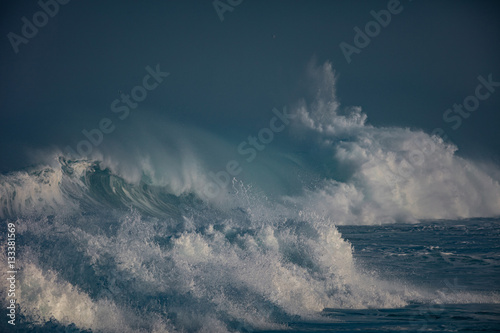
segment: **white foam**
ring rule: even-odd
[[[97,227],[90,227],[86,216],[70,219],[59,213],[63,208],[78,212],[78,199],[88,196],[86,185],[79,180],[89,169],[90,161],[80,161],[72,166],[73,176],[65,176],[60,164],[41,173],[17,172],[0,178],[2,205],[1,217],[36,212],[56,215],[50,224],[46,218],[17,221],[19,234],[36,236],[24,246],[23,274],[20,280],[20,305],[24,314],[39,325],[53,318],[64,325],[75,324],[81,328],[107,332],[148,331],[165,331],[171,328],[170,317],[179,331],[232,331],[231,322],[237,322],[257,329],[280,329],[279,316],[296,316],[316,319],[324,308],[396,308],[415,301],[450,302],[498,302],[498,297],[467,293],[437,295],[394,281],[386,281],[366,271],[355,261],[350,243],[343,239],[335,225],[387,223],[403,220],[491,216],[500,215],[500,189],[497,168],[488,176],[488,167],[456,156],[456,148],[422,132],[398,128],[378,128],[368,125],[360,107],[342,109],[335,95],[335,77],[328,63],[318,69],[311,67],[311,75],[317,80],[317,93],[312,103],[301,102],[295,110],[298,117],[292,132],[305,147],[309,141],[319,152],[319,160],[347,171],[345,177],[323,173],[309,166],[305,158],[286,153],[286,163],[270,154],[259,156],[260,160],[246,166],[251,176],[232,182],[222,196],[201,210],[194,208],[179,221],[141,216],[138,212],[116,213],[111,221],[94,221]],[[209,181],[208,171],[219,171],[220,161],[233,160],[234,145],[201,131],[160,124],[141,142],[127,141],[123,149],[92,155],[114,173],[132,184],[144,181],[168,188],[173,194],[200,193]],[[76,262],[60,253],[66,276],[78,274],[80,268],[91,267],[93,275],[107,282],[106,288],[97,289],[95,298],[50,269],[36,263],[38,240],[67,242],[80,252],[83,262]],[[302,191],[285,191],[298,168],[283,168],[292,165],[306,169]],[[148,206],[148,196],[137,197],[133,187],[123,190],[126,197]],[[153,315],[139,315],[133,304],[140,297],[143,309],[154,308]],[[266,195],[269,184],[278,188],[276,196]],[[169,132],[165,140],[155,140],[166,128]],[[50,253],[51,248],[40,248]]]
[[[349,170],[350,177],[342,183],[334,180],[327,180],[316,190],[307,190],[303,197],[288,198],[297,203],[302,202],[304,206],[314,205],[318,210],[333,218],[337,224],[366,224],[392,222],[397,220],[412,221],[419,219],[451,219],[477,217],[491,217],[500,215],[500,187],[499,180],[493,177],[499,173],[498,167],[488,166],[464,159],[456,155],[457,148],[423,132],[400,128],[374,127],[366,123],[366,116],[359,107],[342,109],[335,95],[336,79],[329,63],[321,67],[311,69],[313,76],[323,85],[314,101],[308,104],[304,100],[295,110],[298,122],[295,126],[295,132],[323,147],[323,158],[330,159],[341,168]]]
[[[104,299],[94,300],[78,288],[61,279],[52,271],[44,271],[32,263],[23,265],[21,274],[17,286],[17,300],[22,312],[31,323],[41,325],[51,320],[55,320],[62,325],[68,325],[73,324],[82,329],[90,329],[97,332],[138,332],[146,330],[138,329],[138,324],[144,320],[130,311],[125,311],[117,306],[112,300]],[[166,326],[157,320],[152,326],[156,332],[167,332]]]
[[[38,213],[48,215],[67,210],[71,210],[75,205],[67,201],[65,195],[62,193],[60,185],[63,175],[60,169],[56,170],[46,167],[30,173],[26,171],[15,172],[7,175],[0,175],[0,193],[1,203],[0,218],[4,218],[10,216],[18,216],[23,214]]]

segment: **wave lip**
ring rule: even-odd
[[[131,184],[109,170],[100,168],[101,162],[88,160],[69,160],[61,156],[58,159],[59,163],[55,167],[45,166],[37,167],[0,176],[0,187],[1,203],[0,218],[11,218],[34,215],[38,216],[61,215],[73,214],[82,211],[94,211],[109,208],[126,209],[132,207],[151,215],[167,216],[171,214],[178,214],[177,197],[164,188],[150,185],[142,181],[137,184]]]
[[[208,172],[231,146],[227,141],[198,133],[198,138],[205,138],[212,150],[201,154],[201,147],[186,143],[178,127],[174,137],[182,144],[159,148],[148,140],[133,142],[128,157],[112,154],[77,161],[58,154],[52,166],[41,166],[0,176],[0,218],[15,218],[20,240],[26,243],[19,259],[24,272],[20,277],[22,296],[20,303],[23,315],[38,326],[55,318],[59,323],[99,331],[208,331],[227,332],[239,329],[281,329],[281,323],[298,319],[321,320],[324,309],[400,308],[417,303],[438,304],[449,303],[500,302],[497,294],[430,292],[393,278],[384,279],[357,260],[352,246],[336,228],[342,224],[377,224],[424,219],[446,219],[500,215],[500,184],[492,172],[456,155],[456,147],[421,131],[371,126],[361,108],[342,108],[335,95],[335,77],[329,64],[310,70],[320,86],[312,103],[300,102],[296,109],[287,147],[298,145],[305,152],[267,147],[246,169],[245,177],[234,179],[226,194],[214,201],[203,201],[199,191],[206,185]],[[145,146],[155,146],[145,155],[136,151]]]
[[[122,148],[96,153],[89,159],[75,160],[56,153],[53,166],[41,166],[0,176],[0,218],[22,216],[30,214],[51,215],[106,209],[128,209],[133,207],[144,213],[155,216],[181,218],[181,205],[191,206],[195,197],[224,210],[236,207],[234,197],[238,190],[237,183],[241,182],[278,204],[291,204],[303,207],[312,206],[339,224],[376,224],[400,221],[413,222],[422,219],[453,219],[500,216],[500,169],[495,166],[486,167],[457,155],[457,147],[422,131],[393,127],[376,127],[367,123],[367,115],[358,107],[342,107],[336,95],[337,80],[330,63],[317,67],[310,65],[309,72],[315,93],[311,101],[302,100],[293,108],[290,116],[289,137],[279,136],[287,142],[281,146],[274,142],[259,153],[217,198],[207,198],[202,192],[213,182],[211,170],[220,170],[221,161],[233,161],[238,148],[238,140],[234,145],[219,136],[178,124],[140,119],[137,125],[144,137],[123,139]]]

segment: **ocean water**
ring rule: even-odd
[[[289,331],[293,332],[368,331],[492,331],[500,329],[500,220],[495,218],[419,221],[415,223],[396,223],[373,225],[335,225],[334,221],[303,209],[295,211],[284,202],[280,206],[263,201],[243,189],[234,194],[240,204],[224,209],[208,205],[191,195],[177,197],[156,192],[143,184],[141,188],[130,187],[110,174],[87,165],[87,174],[80,185],[96,192],[78,193],[75,184],[67,191],[81,203],[80,210],[2,219],[2,232],[6,233],[6,222],[15,223],[18,248],[18,329],[46,332],[59,331],[133,332],[196,331],[218,332],[229,331],[252,332]],[[40,172],[15,174],[18,180],[34,177],[41,186],[52,187],[46,177],[55,174],[50,168]],[[75,179],[74,171],[82,162],[65,162],[63,178]],[[119,202],[130,202],[133,198],[144,205],[142,212],[134,207],[119,209]],[[155,216],[147,211],[156,211],[162,215]]]
[[[69,332],[346,332],[500,331],[500,188],[498,167],[459,157],[453,144],[415,129],[375,127],[366,123],[366,116],[359,107],[342,108],[335,98],[335,78],[329,64],[314,70],[321,84],[315,99],[301,101],[292,107],[270,110],[269,117],[291,115],[273,141],[268,140],[265,149],[238,155],[241,141],[182,125],[138,118],[130,126],[146,126],[147,134],[136,136],[116,134],[120,145],[104,145],[89,156],[72,156],[57,148],[37,155],[33,166],[0,175],[0,225],[3,267],[1,271],[2,331]],[[7,306],[10,301],[6,246],[9,233],[15,233],[15,260],[16,326],[7,323]],[[234,177],[226,176],[225,168],[231,160],[238,160],[243,171]],[[6,230],[10,222],[16,231]]]

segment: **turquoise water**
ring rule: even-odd
[[[4,245],[9,233],[16,233],[15,327],[7,323],[6,306],[14,298],[5,293],[11,288],[7,269],[0,271],[3,331],[76,332],[247,332],[270,331],[492,331],[499,328],[499,211],[500,186],[496,169],[455,156],[455,147],[421,131],[393,128],[378,128],[364,123],[366,116],[354,107],[347,116],[337,113],[337,104],[319,100],[310,111],[301,107],[295,114],[305,122],[303,131],[312,131],[299,150],[293,140],[278,152],[279,145],[260,152],[257,161],[242,165],[241,178],[231,178],[219,167],[234,158],[230,148],[239,147],[202,131],[151,124],[151,131],[167,131],[174,141],[148,148],[148,139],[133,141],[143,150],[77,159],[56,153],[32,167],[0,175],[0,238]],[[7,252],[2,252],[2,260],[7,268]],[[7,233],[8,222],[14,231]]]
[[[3,331],[70,332],[423,332],[488,332],[500,330],[500,220],[494,218],[454,220],[423,220],[416,223],[394,223],[378,225],[336,225],[333,220],[283,202],[270,204],[242,188],[234,196],[238,204],[224,208],[206,204],[191,195],[175,196],[146,185],[135,187],[110,174],[91,167],[80,181],[58,180],[64,194],[60,201],[69,208],[55,213],[34,212],[15,218],[6,216],[2,220],[3,234],[7,221],[16,225],[18,276],[17,324],[15,329],[3,322]],[[58,172],[47,171],[32,174],[46,180]],[[51,201],[57,206],[57,197]]]
[[[333,213],[322,214],[315,208],[310,208],[311,196],[274,198],[266,196],[241,183],[233,182],[229,195],[230,200],[217,203],[200,200],[194,193],[176,195],[166,188],[147,183],[133,184],[95,162],[59,160],[59,167],[42,167],[1,176],[2,202],[2,237],[6,237],[8,222],[15,226],[16,250],[16,328],[2,321],[3,331],[74,332],[252,332],[289,331],[293,332],[372,331],[493,331],[499,329],[500,311],[500,220],[496,218],[449,220],[426,220],[377,224],[376,219],[367,225],[354,225],[335,218]],[[321,192],[314,200],[336,203]],[[8,290],[7,273],[3,271],[2,290]]]

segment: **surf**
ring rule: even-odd
[[[388,226],[400,222],[417,223],[425,219],[465,219],[475,217],[496,217],[500,215],[500,189],[497,166],[486,167],[458,155],[455,145],[419,130],[369,125],[367,116],[360,107],[343,107],[335,94],[337,79],[330,63],[309,68],[315,95],[300,100],[288,109],[293,117],[285,130],[249,161],[247,155],[238,154],[238,147],[260,129],[238,137],[212,132],[184,124],[138,116],[85,158],[78,158],[54,149],[37,154],[38,162],[28,168],[0,175],[0,220],[15,223],[19,245],[23,245],[19,255],[19,304],[23,318],[32,325],[42,326],[54,321],[59,325],[106,332],[229,331],[255,329],[282,329],[295,320],[322,322],[327,309],[395,309],[419,304],[470,303],[499,303],[498,295],[478,292],[438,293],[401,278],[384,275],[359,258],[353,245],[339,230],[340,226]],[[206,196],[206,188],[218,180],[212,177],[234,160],[244,166],[238,175],[220,177],[224,182],[216,196]]]

